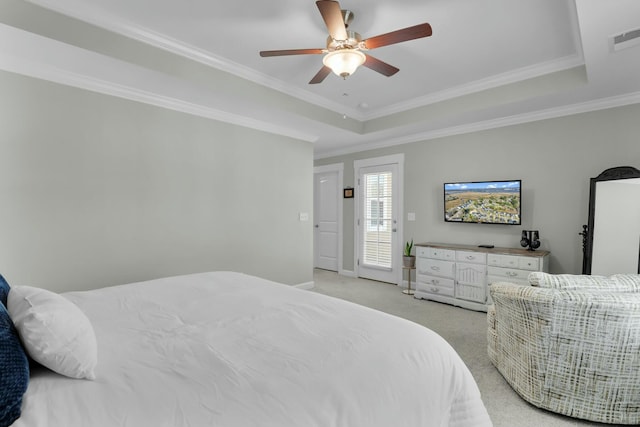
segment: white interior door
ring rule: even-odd
[[[340,204],[342,195],[341,190],[342,183],[341,170],[336,167],[320,168],[315,168],[314,179],[314,267],[334,271],[339,271],[340,252],[339,248],[341,243],[340,228],[341,213]]]
[[[358,186],[357,236],[357,266],[358,276],[375,280],[399,284],[402,280],[400,265],[402,251],[400,243],[401,235],[401,217],[400,206],[401,182],[399,170],[400,166],[399,162],[375,165],[367,165],[376,162],[375,158],[367,162],[358,164],[356,169]],[[394,159],[382,158],[377,161],[386,161]]]

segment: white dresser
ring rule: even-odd
[[[487,306],[491,304],[488,285],[497,281],[506,281],[526,285],[529,273],[533,271],[548,271],[549,251],[533,251],[511,248],[482,248],[475,246],[433,243],[416,243],[416,274],[415,297],[441,302],[479,311],[487,311]]]

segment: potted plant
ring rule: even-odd
[[[403,265],[406,267],[411,267],[411,268],[415,267],[415,256],[411,255],[411,254],[413,247],[413,240],[412,238],[411,242],[406,242],[405,249],[404,247]]]

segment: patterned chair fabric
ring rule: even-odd
[[[597,281],[574,275],[577,281],[583,283],[583,288],[574,286],[567,274],[560,278],[547,277],[547,287],[542,287],[539,276],[532,273],[531,281],[538,281],[537,286],[525,286],[508,283],[493,283],[490,290],[494,304],[488,310],[488,354],[491,361],[512,387],[521,397],[538,407],[569,416],[603,423],[640,425],[640,275],[616,275]]]

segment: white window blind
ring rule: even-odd
[[[367,265],[385,268],[392,268],[392,257],[391,250],[393,221],[392,202],[392,173],[390,172],[372,173],[364,174],[363,192],[364,202],[363,210],[365,214],[364,222],[363,261]]]

